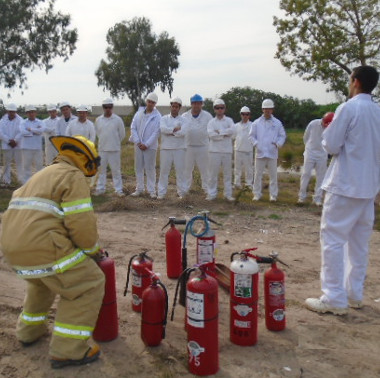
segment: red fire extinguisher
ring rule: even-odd
[[[144,343],[148,346],[155,346],[159,345],[162,339],[165,338],[165,329],[167,321],[168,307],[168,296],[166,288],[160,281],[158,276],[152,272],[147,270],[147,274],[150,274],[153,283],[145,289],[142,295],[141,327],[141,337]]]
[[[161,229],[163,230],[169,225],[171,226],[165,235],[166,252],[166,256],[167,274],[168,278],[178,278],[181,274],[183,269],[182,268],[181,240],[181,234],[175,226],[181,224],[186,224],[186,220],[178,220],[174,217],[169,217],[169,222]]]
[[[105,292],[102,305],[95,328],[93,332],[93,338],[97,341],[110,341],[114,339],[118,336],[118,318],[117,309],[116,292],[115,269],[115,264],[106,251],[101,251],[101,256],[97,263],[100,268],[103,272],[105,276]]]
[[[147,255],[147,251],[145,251],[137,255],[132,256],[130,260],[129,259],[127,278],[126,284],[124,292],[124,296],[126,296],[128,288],[130,275],[132,269],[132,309],[137,312],[141,312],[141,308],[142,294],[145,289],[152,283],[151,275],[146,272],[146,269],[151,272],[153,269],[153,259]]]
[[[258,248],[253,248],[231,254],[230,277],[230,338],[231,342],[238,345],[247,346],[255,345],[257,341],[258,309],[258,296],[259,268],[256,260],[256,256],[250,254],[248,251],[256,250]],[[235,259],[236,255],[240,258]]]
[[[265,272],[264,279],[265,312],[266,326],[268,330],[277,331],[284,330],[286,325],[285,306],[285,277],[284,272],[277,267],[277,262],[279,262],[286,266],[288,266],[278,259],[278,253],[273,251],[270,255],[272,260],[270,269]]]

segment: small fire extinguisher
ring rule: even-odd
[[[151,275],[152,280],[152,284],[145,289],[142,295],[141,326],[141,337],[146,346],[156,346],[160,344],[161,340],[165,338],[165,329],[167,321],[168,307],[168,295],[165,287],[156,274],[146,269],[146,273]]]
[[[115,263],[109,256],[107,251],[101,250],[101,256],[96,262],[105,275],[105,292],[102,305],[99,313],[98,318],[93,334],[93,338],[97,341],[110,341],[114,339],[118,336],[118,317],[117,310],[116,291],[115,268]]]
[[[258,311],[258,296],[259,269],[255,256],[248,253],[258,248],[253,248],[242,251],[231,254],[230,277],[230,339],[232,343],[243,346],[248,346],[255,345],[257,341]]]
[[[181,275],[182,271],[182,265],[181,242],[181,234],[175,225],[186,224],[186,220],[178,220],[174,217],[169,217],[169,222],[161,229],[163,230],[169,225],[171,226],[165,235],[166,252],[166,256],[167,274],[168,278],[177,278]]]
[[[267,329],[273,331],[279,331],[284,330],[286,325],[285,306],[285,277],[284,272],[277,267],[277,262],[279,262],[286,266],[287,265],[278,259],[278,252],[273,252],[269,254],[272,260],[271,264],[271,268],[266,271],[264,275],[264,288],[265,310],[265,320]]]
[[[124,292],[124,296],[126,296],[128,288],[131,270],[132,270],[132,309],[136,312],[141,312],[142,293],[152,282],[150,274],[147,274],[146,269],[152,272],[153,264],[153,259],[147,255],[147,251],[142,252],[142,253],[132,256],[130,260],[129,259],[127,278],[126,284]]]

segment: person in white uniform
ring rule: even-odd
[[[87,118],[88,114],[88,109],[86,105],[81,105],[76,109],[78,116],[78,118],[71,121],[69,123],[66,130],[66,136],[72,136],[79,135],[83,136],[93,142],[95,142],[96,134],[94,124]]]
[[[44,134],[45,154],[45,165],[51,164],[57,154],[57,151],[49,140],[50,136],[54,136],[57,134],[58,122],[60,118],[58,117],[58,113],[56,105],[52,104],[47,106],[47,110],[50,116],[43,121],[45,128]]]
[[[173,164],[174,164],[175,169],[177,192],[178,196],[182,198],[186,191],[184,170],[185,166],[185,156],[186,148],[185,144],[186,122],[184,118],[179,114],[182,104],[182,100],[177,97],[170,101],[170,114],[163,116],[160,121],[161,142],[160,145],[160,174],[158,184],[158,199],[163,199],[167,193],[169,173]]]
[[[249,119],[251,114],[250,110],[247,106],[243,106],[240,111],[241,121],[235,124],[236,134],[234,145],[234,187],[240,189],[241,187],[242,175],[244,172],[245,181],[245,185],[252,190],[253,184],[254,162],[253,157],[253,146],[249,138],[249,133],[252,123]]]
[[[32,166],[33,164],[36,172],[43,168],[43,150],[42,141],[43,137],[42,135],[45,130],[45,127],[42,121],[36,117],[37,111],[36,107],[28,105],[26,109],[27,118],[22,121],[19,126],[21,135],[22,165],[23,163],[22,173],[23,171],[22,183],[25,184],[32,175]]]
[[[158,97],[153,91],[146,96],[146,106],[140,109],[135,115],[132,121],[131,128],[131,135],[130,140],[135,146],[135,163],[136,185],[136,189],[132,196],[140,196],[144,191],[144,171],[146,176],[146,187],[149,194],[152,199],[157,198],[155,186],[156,184],[156,170],[155,166],[156,162],[156,156],[158,145],[158,140],[160,133],[160,124],[161,114],[155,107],[158,100]]]
[[[209,139],[207,129],[208,122],[212,119],[212,115],[209,112],[202,110],[203,102],[203,96],[196,94],[190,98],[191,105],[191,109],[183,114],[183,116],[187,122],[188,128],[185,138],[186,147],[185,168],[186,193],[190,190],[192,183],[194,166],[196,165],[200,173],[202,188],[207,195],[208,191],[208,153]]]
[[[233,152],[232,139],[235,135],[235,126],[232,118],[225,116],[225,112],[226,108],[225,103],[222,99],[216,99],[213,104],[215,116],[207,125],[207,129],[210,140],[209,147],[209,174],[208,193],[206,200],[214,200],[217,196],[218,175],[221,167],[223,168],[224,196],[227,200],[232,201],[236,200],[232,196],[232,154]]]
[[[322,185],[325,195],[321,223],[321,252],[322,256],[321,273],[321,282],[322,296],[318,298],[307,298],[306,307],[311,310],[322,313],[328,312],[338,315],[346,314],[349,306],[357,309],[363,306],[363,289],[368,262],[369,244],[374,222],[374,202],[380,186],[380,106],[372,101],[371,93],[376,87],[380,76],[375,68],[370,66],[361,66],[353,69],[349,81],[349,100],[338,107],[332,122],[323,133],[323,145],[327,152],[333,156]]]
[[[5,106],[7,113],[2,118],[0,122],[0,137],[2,144],[3,163],[4,165],[1,177],[1,182],[7,186],[11,184],[11,166],[13,160],[16,165],[17,180],[21,183],[22,181],[22,163],[21,140],[21,135],[19,127],[22,119],[17,113],[17,108],[16,104],[11,103]]]
[[[121,172],[121,144],[126,134],[123,120],[117,115],[113,113],[113,108],[114,104],[112,98],[107,98],[102,103],[103,113],[104,114],[96,118],[95,125],[96,134],[98,138],[98,151],[101,158],[101,163],[99,175],[96,188],[95,195],[100,195],[105,193],[106,189],[106,184],[107,166],[109,165],[111,170],[114,189],[117,196],[124,196]]]
[[[323,179],[327,169],[327,153],[322,146],[322,133],[326,127],[330,124],[333,118],[334,114],[333,112],[329,112],[324,115],[322,119],[316,119],[311,121],[306,128],[303,138],[303,141],[305,145],[303,170],[300,181],[300,187],[298,203],[304,203],[307,196],[307,189],[312,173],[313,169],[315,169],[316,177],[316,181],[314,190],[313,203],[318,206],[322,206],[323,191],[321,187]]]
[[[57,126],[56,135],[60,136],[58,135],[66,136],[66,130],[69,123],[73,120],[77,118],[77,116],[73,115],[72,112],[72,108],[70,103],[66,101],[60,103],[59,107],[62,115],[59,120]]]
[[[265,99],[262,104],[263,115],[252,123],[251,129],[249,133],[249,138],[255,148],[255,170],[253,190],[254,195],[253,200],[256,201],[260,200],[262,193],[262,178],[265,167],[268,170],[270,182],[269,189],[271,202],[276,202],[278,194],[277,171],[278,149],[284,144],[286,137],[285,131],[281,121],[273,116],[274,106],[274,102],[270,99]]]

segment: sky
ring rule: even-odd
[[[53,61],[54,66],[48,73],[38,70],[28,73],[28,86],[23,95],[19,89],[14,89],[10,92],[11,98],[6,98],[7,91],[1,88],[0,98],[6,103],[13,102],[19,105],[33,104],[37,105],[67,101],[73,104],[98,105],[104,98],[109,97],[109,92],[97,86],[97,78],[94,74],[102,59],[106,59],[106,35],[109,29],[117,23],[137,17],[147,17],[152,23],[152,29],[157,35],[166,30],[170,37],[174,37],[180,49],[179,68],[174,75],[174,89],[172,97],[181,97],[184,104],[188,105],[193,94],[198,93],[205,97],[213,99],[232,88],[248,86],[256,89],[294,97],[301,99],[312,99],[318,104],[324,104],[336,101],[334,94],[326,93],[326,86],[321,83],[307,82],[296,76],[291,76],[274,56],[279,38],[273,25],[273,15],[282,16],[279,6],[279,0],[194,0],[182,1],[160,0],[56,0],[55,9],[71,15],[71,25],[78,29],[79,39],[74,53],[65,63],[61,58]],[[167,105],[171,99],[168,92],[163,93],[157,88],[156,92],[159,96],[158,105]],[[130,99],[126,97],[114,100],[117,105],[131,105]]]

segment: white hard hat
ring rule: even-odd
[[[76,108],[77,112],[88,112],[88,110],[87,106],[83,105],[80,105]]]
[[[265,99],[262,103],[262,109],[273,109],[274,107],[274,102],[270,99]]]
[[[27,105],[25,108],[25,112],[35,111],[37,110],[35,106],[33,105]]]
[[[112,99],[113,98],[107,98],[102,101],[102,105],[113,105],[114,103]]]
[[[170,102],[170,104],[176,103],[180,105],[182,105],[182,101],[181,98],[177,97],[173,98]]]
[[[216,99],[213,104],[213,108],[214,107],[218,105],[224,105],[225,107],[225,102],[221,99]]]
[[[66,107],[66,106],[71,108],[71,104],[67,101],[64,101],[60,103],[59,106],[60,109],[64,107]]]
[[[244,106],[240,109],[240,113],[249,113],[251,112],[249,108],[250,107]]]
[[[158,101],[158,97],[156,93],[152,92],[151,92],[147,95],[146,100],[146,101],[149,100],[155,103],[159,102]]]
[[[17,111],[17,105],[13,103],[11,103],[5,106],[6,111]]]
[[[52,111],[57,110],[57,109],[56,105],[52,104],[48,104],[47,107],[47,111]]]

